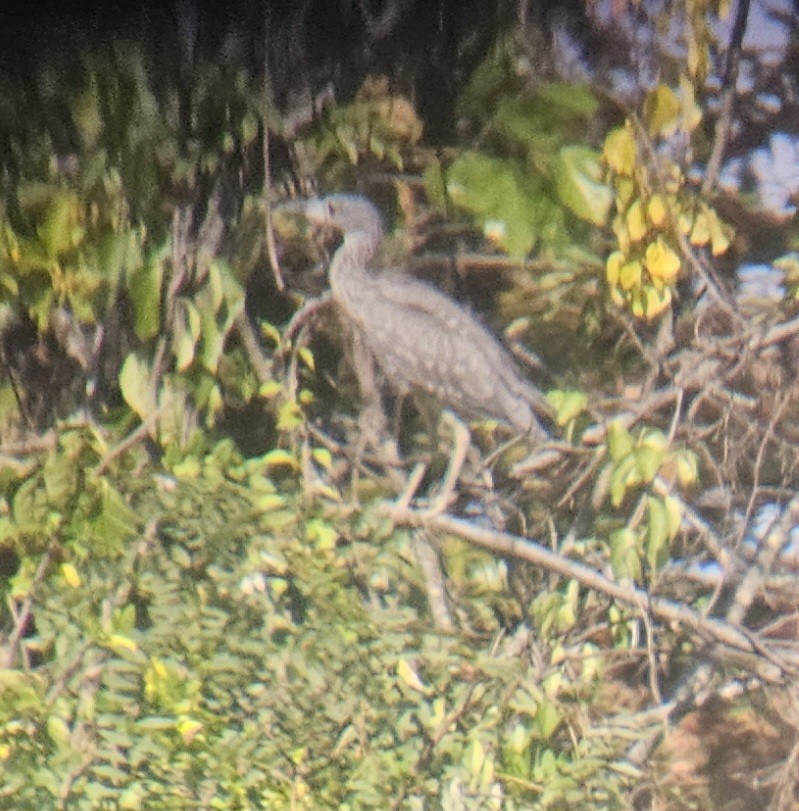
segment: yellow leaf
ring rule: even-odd
[[[680,500],[672,496],[667,496],[662,500],[665,508],[668,524],[669,539],[673,541],[678,533],[682,520],[682,504]]]
[[[658,239],[647,247],[645,258],[647,270],[655,283],[659,282],[669,286],[675,282],[680,268],[680,259],[676,254],[659,236]]]
[[[624,211],[635,196],[637,192],[636,184],[631,178],[619,176],[616,180],[615,184],[616,190],[616,203],[618,211]]]
[[[278,395],[282,390],[283,387],[281,383],[276,380],[264,382],[259,388],[259,396],[267,400],[271,399]]]
[[[648,128],[651,135],[667,138],[674,134],[678,127],[681,108],[680,102],[675,92],[668,85],[660,84],[649,94],[645,104],[645,116],[648,124]]]
[[[639,242],[647,233],[647,225],[644,213],[644,209],[640,200],[636,200],[627,211],[626,220],[627,229],[631,242]]]
[[[200,722],[190,718],[185,718],[180,720],[177,726],[177,730],[181,736],[183,743],[187,745],[191,743],[194,739],[202,730],[203,726]]]
[[[306,347],[300,347],[298,350],[298,355],[299,357],[311,371],[315,371],[315,363],[313,355],[310,349]]]
[[[78,572],[74,565],[70,563],[63,563],[61,566],[61,573],[65,581],[73,588],[77,588],[80,586],[82,581]]]
[[[642,287],[643,297],[643,308],[642,312],[637,314],[651,320],[658,316],[670,305],[672,298],[671,289],[667,287],[660,290],[649,285]]]
[[[269,512],[284,507],[286,503],[286,499],[282,496],[273,492],[272,494],[264,494],[255,499],[254,503],[256,508],[265,512]]]
[[[684,450],[676,452],[677,472],[677,478],[680,485],[684,487],[692,485],[697,480],[698,474],[698,461],[696,455],[690,451]]]
[[[663,196],[659,194],[654,194],[649,200],[647,206],[647,212],[650,220],[656,228],[660,228],[666,220],[667,214],[667,208]]]
[[[263,462],[270,467],[286,465],[292,467],[297,467],[297,460],[292,454],[285,450],[281,449],[274,449],[263,456]]]
[[[325,470],[329,470],[332,464],[332,456],[328,448],[318,447],[313,449],[312,454],[313,459]]]
[[[426,695],[430,693],[430,688],[425,685],[415,670],[406,659],[400,659],[397,666],[397,673],[401,680],[408,686]]]
[[[730,245],[731,229],[722,222],[715,211],[711,209],[708,212],[709,227],[711,243],[711,251],[714,256],[718,256],[725,253]]]
[[[610,288],[610,295],[612,303],[618,307],[622,307],[625,305],[626,301],[621,291],[615,285]],[[797,294],[797,298],[799,298],[799,291]]]
[[[338,534],[334,527],[319,519],[312,519],[306,526],[305,536],[307,540],[314,542],[315,548],[320,551],[330,551],[334,550],[338,539]]]
[[[188,456],[183,460],[175,464],[172,471],[176,478],[183,481],[197,479],[200,475],[202,471],[201,465],[198,459],[192,456]]]
[[[133,652],[137,651],[138,649],[136,642],[121,634],[115,634],[111,634],[108,640],[110,647],[115,650],[125,650]]]
[[[624,263],[624,254],[620,251],[615,251],[609,255],[606,264],[606,274],[608,281],[611,285],[616,285],[619,281],[619,277],[621,268]]]
[[[277,328],[269,322],[263,321],[261,324],[261,332],[264,337],[270,340],[277,345],[280,343],[280,334]]]
[[[444,698],[438,696],[433,703],[433,713],[429,720],[428,725],[431,728],[435,729],[445,720],[446,714],[445,715],[446,706]]]
[[[702,119],[702,112],[700,107],[696,101],[696,96],[693,83],[685,77],[681,77],[680,82],[680,89],[682,113],[682,123],[685,130],[690,133],[694,131],[699,125]]]
[[[634,260],[623,265],[619,272],[619,276],[618,283],[620,288],[626,291],[639,288],[642,282],[643,269],[640,261]]]
[[[297,428],[303,423],[303,415],[298,403],[294,401],[286,401],[279,406],[277,417],[277,429],[280,431],[285,431]]]
[[[289,590],[289,584],[284,578],[274,577],[269,579],[269,591],[273,599],[278,600]]]
[[[603,157],[612,170],[623,176],[631,176],[634,172],[636,160],[636,147],[631,128],[627,126],[622,128],[618,128],[610,132],[606,138],[603,149]]]
[[[469,772],[476,777],[479,775],[485,760],[485,752],[483,747],[479,740],[475,739],[472,743],[471,749],[469,755]]]
[[[710,239],[710,232],[708,216],[705,212],[700,212],[695,219],[692,231],[691,230],[690,240],[693,245],[700,246],[706,245]]]
[[[627,228],[626,219],[621,213],[613,219],[611,226],[617,241],[618,249],[624,253],[629,252],[632,245]]]

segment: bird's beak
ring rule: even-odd
[[[273,207],[274,212],[287,215],[296,215],[301,216],[313,223],[322,224],[327,221],[325,206],[321,199],[315,198],[306,200],[294,200],[281,203]]]

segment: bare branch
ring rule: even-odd
[[[717,184],[722,161],[732,124],[732,118],[740,60],[741,47],[746,30],[750,0],[738,0],[735,20],[732,29],[727,54],[723,91],[721,97],[721,109],[716,122],[713,145],[701,189],[702,197],[709,197]]]
[[[394,520],[401,525],[426,528],[432,531],[456,535],[481,547],[505,556],[523,560],[579,582],[584,586],[600,592],[614,599],[642,610],[662,620],[676,623],[703,637],[748,654],[757,654],[761,643],[755,644],[752,635],[722,620],[703,617],[697,612],[686,606],[648,594],[645,590],[634,586],[623,586],[583,564],[569,560],[533,541],[507,533],[485,529],[467,521],[444,515],[430,515],[416,510],[407,510],[403,513],[393,515]],[[773,682],[779,681],[784,673],[795,672],[799,666],[799,660],[783,662],[780,667],[764,664],[758,674],[762,679]]]

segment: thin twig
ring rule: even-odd
[[[253,369],[260,384],[268,382],[274,379],[273,368],[273,362],[262,352],[257,334],[246,313],[242,311],[236,318],[234,322],[234,328],[238,334]]]
[[[14,626],[8,640],[4,664],[5,669],[13,666],[15,651],[26,628],[32,609],[34,593],[39,584],[43,581],[55,553],[56,544],[53,540],[47,550],[40,560],[29,587],[26,596],[18,613],[15,618]]]
[[[275,244],[272,220],[272,207],[271,168],[269,151],[270,131],[270,114],[274,109],[274,98],[269,64],[270,22],[269,4],[265,4],[265,12],[263,78],[263,112],[262,116],[263,132],[262,150],[264,179],[263,192],[263,200],[265,224],[265,236],[268,259],[277,290],[283,292],[286,288],[279,262]]]
[[[104,474],[108,469],[113,461],[140,442],[147,438],[151,433],[156,424],[161,413],[161,409],[156,409],[153,413],[148,416],[144,421],[121,441],[107,452],[95,468],[92,474],[95,478]]]
[[[723,83],[724,87],[721,97],[721,108],[716,122],[713,145],[701,188],[701,196],[706,199],[710,197],[718,181],[722,161],[732,124],[732,115],[734,105],[742,44],[747,24],[750,0],[738,0],[735,20],[732,29],[727,54],[725,72]]]

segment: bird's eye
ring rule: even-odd
[[[336,208],[334,204],[332,203],[328,203],[327,208],[328,212],[328,216],[332,217],[335,216],[336,212]]]

